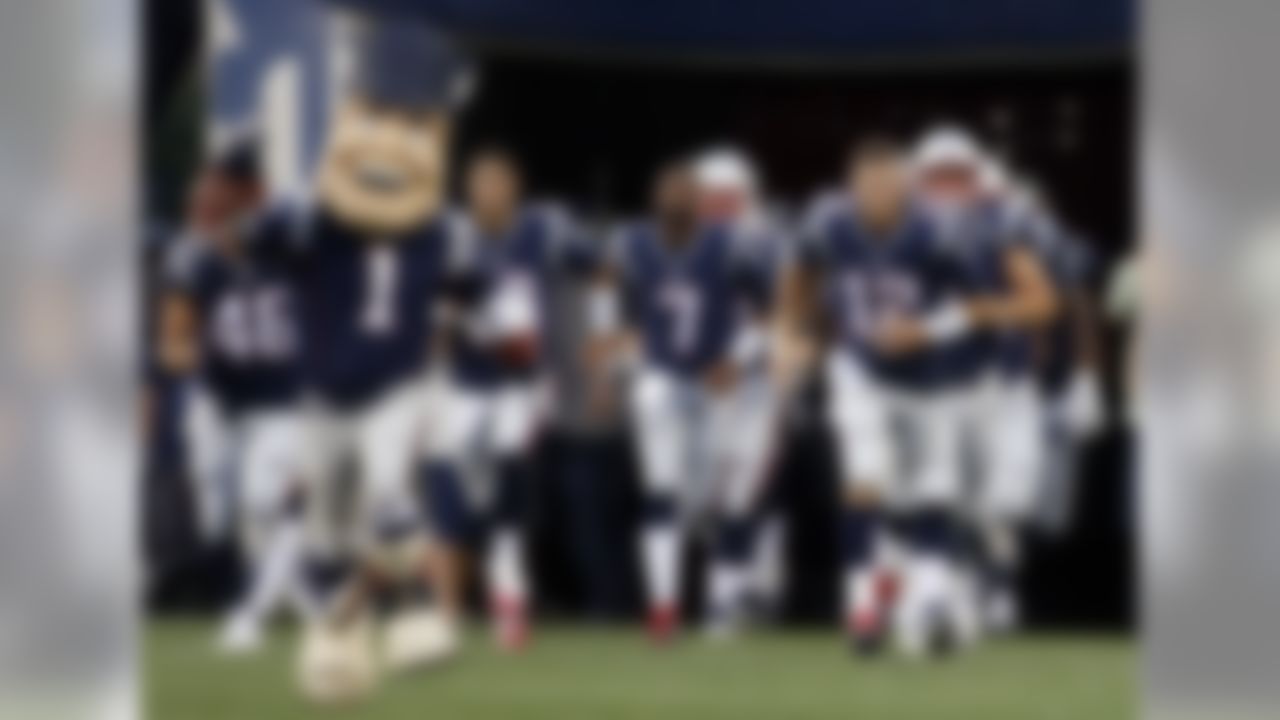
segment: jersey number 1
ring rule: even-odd
[[[388,334],[394,331],[397,322],[396,311],[396,298],[399,281],[399,266],[394,248],[381,246],[369,250],[364,257],[364,295],[360,319],[360,326],[367,334],[379,336]]]

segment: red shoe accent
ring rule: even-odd
[[[678,610],[673,606],[663,606],[655,606],[649,610],[648,619],[648,633],[652,641],[658,645],[667,645],[673,640],[679,624]]]
[[[515,598],[494,596],[491,600],[491,607],[496,643],[503,652],[516,653],[524,649],[529,641],[530,630],[527,609],[524,602]]]
[[[875,584],[875,593],[879,607],[882,613],[887,613],[896,603],[901,591],[901,578],[898,572],[888,569],[882,569],[876,573]]]
[[[855,638],[867,638],[877,636],[882,631],[881,614],[869,608],[853,612],[846,620],[846,633]]]

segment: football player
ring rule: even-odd
[[[754,518],[773,442],[770,392],[762,374],[767,344],[764,325],[769,303],[768,267],[750,243],[741,242],[730,226],[700,222],[696,179],[688,162],[678,161],[662,166],[653,185],[653,219],[625,226],[614,239],[609,266],[626,317],[614,334],[603,331],[610,323],[596,321],[603,354],[624,355],[630,360],[629,407],[638,448],[645,503],[639,546],[647,596],[650,635],[658,643],[670,641],[678,627],[682,544],[685,523],[697,514],[713,518],[713,568],[709,598],[708,629],[718,634],[733,628],[741,614]]]
[[[440,591],[456,617],[463,578],[463,558],[482,526],[489,526],[485,572],[496,639],[502,649],[517,650],[526,642],[531,589],[525,566],[523,515],[531,489],[534,441],[549,391],[540,357],[550,283],[556,274],[580,267],[582,245],[566,212],[555,206],[524,203],[520,166],[509,152],[493,145],[472,153],[465,170],[466,207],[451,220],[460,248],[459,273],[466,278],[468,305],[448,348],[448,368],[432,389],[432,411],[424,429],[429,458],[425,473],[426,493],[433,529],[448,549],[449,585]]]
[[[933,629],[951,630],[956,622],[949,603],[956,552],[954,505],[958,490],[958,439],[938,395],[943,378],[934,345],[962,335],[971,327],[958,277],[936,229],[910,200],[907,167],[901,148],[888,139],[874,138],[859,143],[850,156],[845,190],[818,199],[805,219],[796,265],[788,274],[784,299],[785,326],[794,334],[813,332],[813,316],[825,313],[831,338],[826,355],[829,418],[836,440],[842,490],[840,537],[843,562],[844,623],[853,648],[860,653],[877,653],[893,624],[906,652],[922,653]],[[910,557],[903,570],[903,598],[892,616],[877,555],[892,510],[898,516]]]
[[[957,599],[963,606],[978,602],[973,593],[980,592],[988,609],[991,596],[1009,601],[1020,551],[1017,530],[1031,512],[1042,464],[1041,420],[1032,370],[1031,335],[1052,320],[1057,311],[1057,296],[1034,245],[1032,233],[1024,215],[1015,211],[996,187],[983,188],[985,152],[971,136],[958,128],[940,127],[923,136],[913,157],[915,186],[923,207],[944,237],[971,297],[968,309],[982,329],[940,349],[947,368],[949,390],[955,398],[955,421],[977,473],[969,510],[974,514],[983,569],[982,589],[964,588]]]
[[[747,153],[731,146],[706,149],[696,159],[694,169],[698,190],[699,215],[703,222],[727,224],[741,241],[755,246],[750,251],[759,253],[766,268],[780,268],[786,253],[787,235],[763,202],[760,175]],[[760,617],[770,617],[778,612],[786,582],[786,522],[778,506],[779,486],[767,479],[768,486],[763,492],[755,541],[746,581],[750,613]],[[762,404],[759,410],[777,417],[781,411],[782,389],[775,383],[773,401]],[[707,587],[713,587],[715,575],[724,573],[712,562]]]
[[[232,513],[239,518],[240,538],[251,578],[224,625],[219,643],[226,652],[253,652],[260,646],[263,624],[287,597],[301,604],[305,598],[296,574],[302,535],[296,504],[299,465],[297,401],[299,383],[297,321],[292,293],[284,277],[251,257],[242,237],[245,222],[260,206],[262,195],[254,142],[242,137],[221,152],[197,178],[189,200],[188,231],[171,250],[164,279],[158,323],[160,359],[172,370],[193,370],[195,380],[187,407],[186,437],[192,452],[198,513],[206,535],[218,536]],[[239,501],[234,513],[224,505],[231,496]]]

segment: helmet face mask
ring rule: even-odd
[[[982,194],[982,188],[977,169],[971,166],[962,164],[941,164],[923,169],[920,178],[920,189],[927,202],[961,206],[967,205],[979,199]]]
[[[983,172],[987,159],[984,151],[975,139],[960,127],[940,126],[927,132],[917,145],[912,160],[917,189],[924,203],[943,212],[955,212],[978,201],[983,194]]]
[[[435,216],[444,203],[451,119],[446,109],[414,111],[391,106],[379,106],[357,96],[345,101],[334,116],[325,151],[318,170],[316,188],[318,197],[337,218],[360,230],[390,234],[402,233]]]

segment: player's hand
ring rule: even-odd
[[[703,381],[705,386],[714,394],[720,395],[729,392],[736,385],[739,375],[739,369],[736,363],[731,360],[725,359],[714,364],[703,373]]]
[[[924,325],[916,318],[903,316],[893,316],[881,321],[872,338],[872,345],[882,354],[893,356],[908,354],[924,348],[930,342]]]

